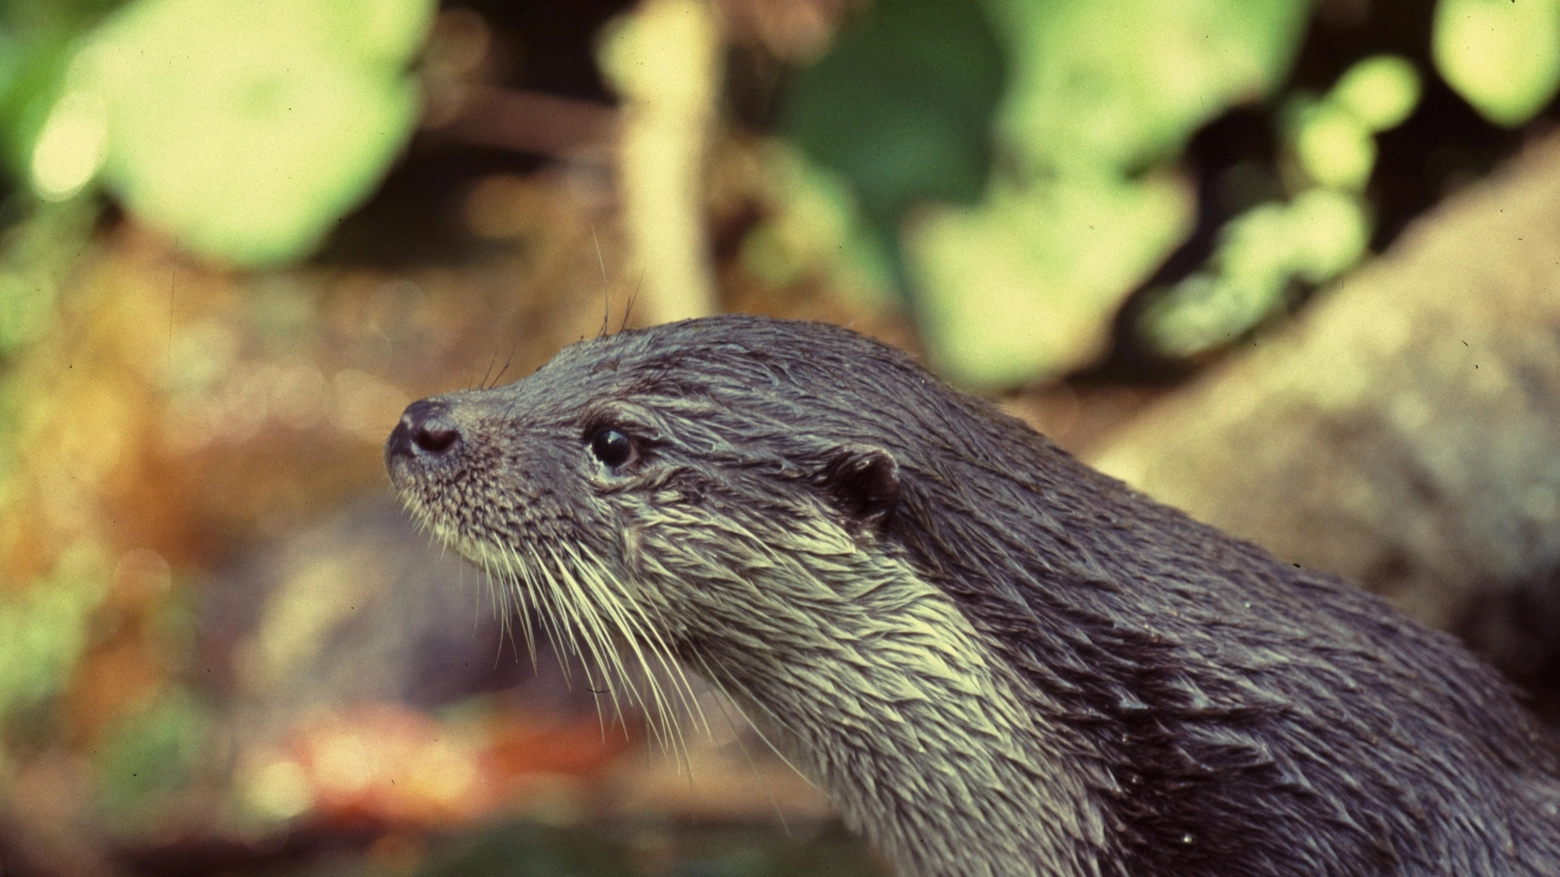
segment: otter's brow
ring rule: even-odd
[[[619,400],[596,402],[582,411],[578,421],[582,440],[588,441],[595,433],[605,429],[613,429],[626,433],[631,439],[650,444],[655,444],[662,440],[664,431],[647,409]]]
[[[674,362],[663,360],[644,370],[627,388],[628,393],[639,396],[649,396],[675,400],[710,398],[709,387],[700,382],[689,380],[684,369]]]

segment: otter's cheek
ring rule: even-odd
[[[639,527],[627,527],[623,529],[622,542],[622,555],[624,568],[630,583],[636,585],[643,578],[644,572],[643,554],[644,542],[642,532]]]
[[[621,564],[618,571],[619,590],[639,611],[657,619],[667,619],[673,617],[673,608],[666,599],[668,589],[657,574],[657,565],[649,560],[643,528],[635,526],[623,528],[620,549]]]

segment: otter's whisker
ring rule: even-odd
[[[499,543],[497,548],[506,573],[504,578],[507,586],[523,594],[528,593],[535,604],[550,646],[559,659],[560,668],[566,684],[570,684],[570,673],[566,650],[561,633],[557,628],[558,613],[551,611],[551,603],[543,585],[536,580],[530,565],[511,547]],[[529,627],[529,618],[525,622]]]
[[[675,673],[676,663],[658,651],[631,616],[623,615],[617,622],[625,631],[625,638],[638,659],[642,674],[652,691],[656,713],[661,724],[673,738],[680,754],[686,757],[686,740],[681,726],[680,715],[673,698],[667,696],[662,683],[662,672],[686,712],[697,715],[707,732],[708,726],[701,713],[696,713],[697,703],[685,678]],[[660,666],[654,666],[644,652],[645,647],[650,648]]]
[[[535,598],[534,594],[528,598],[528,593],[534,591],[522,581],[520,572],[516,567],[523,566],[518,557],[512,549],[501,549],[500,557],[505,561],[506,575],[504,581],[506,587],[512,594],[515,601],[514,611],[518,614],[534,673],[538,664],[535,638],[528,599]],[[509,604],[506,596],[505,606],[507,612]]]
[[[721,681],[713,677],[706,677],[717,694],[715,702],[732,733],[733,739],[755,779],[759,782],[774,809],[777,818],[787,836],[791,836],[788,822],[767,780],[763,775],[742,737],[742,730],[731,716],[731,710],[727,708],[732,696],[725,689]],[[746,726],[754,731],[765,745],[773,751],[775,746],[758,727],[739,710]],[[781,756],[781,760],[793,771],[807,779],[803,774]],[[700,660],[704,661],[701,653]]]
[[[649,684],[653,687],[659,710],[667,710],[672,706],[662,693],[656,678],[658,674],[643,650],[648,647],[668,676],[686,711],[697,718],[708,734],[709,726],[685,673],[672,655],[666,642],[647,618],[642,625],[607,582],[609,577],[596,562],[587,562],[571,546],[566,548],[582,580],[589,585],[596,598],[617,626],[638,660]]]
[[[732,698],[728,683],[736,687],[746,703],[752,703],[762,710],[776,726],[793,735],[798,734],[798,730],[791,726],[754,696],[749,688],[731,674],[722,672],[717,664],[712,664],[701,649],[690,648],[690,654],[698,663],[703,673],[720,692],[728,698]],[[816,785],[812,777],[795,765],[769,737],[762,727],[749,720],[749,724],[774,755],[811,785]]]
[[[581,568],[582,578],[590,583],[637,659],[647,685],[651,688],[658,719],[669,735],[675,739],[677,749],[686,763],[686,741],[674,702],[665,694],[657,668],[651,663],[644,650],[648,648],[667,672],[667,680],[687,711],[692,714],[697,705],[685,676],[680,677],[671,669],[678,666],[664,654],[644,631],[632,615],[628,613],[606,583],[605,574],[597,567],[586,565]]]
[[[571,628],[566,607],[559,604],[559,598],[553,587],[542,575],[533,560],[521,556],[507,546],[524,577],[524,586],[531,591],[541,611],[541,617],[547,626],[548,636],[559,659],[566,685],[573,686],[569,655],[580,656],[580,648],[575,631]]]
[[[598,579],[588,574],[590,570],[577,553],[570,551],[571,556],[574,562],[566,566],[556,553],[552,553],[552,562],[561,568],[568,568],[574,571],[570,581],[579,588],[581,601],[589,605],[594,597],[595,611],[589,613],[592,623],[603,626],[608,619],[619,628],[619,636],[628,641],[638,654],[638,645],[619,613],[614,610],[610,593],[606,592]],[[654,681],[650,680],[653,696],[658,705],[662,704],[661,692]],[[617,665],[626,685],[630,683],[619,655]],[[649,705],[640,697],[640,704],[648,713]],[[604,638],[610,641],[610,632],[602,631]],[[643,656],[639,655],[640,663],[644,663]],[[638,687],[633,687],[636,696]]]
[[[502,578],[500,570],[495,570],[492,559],[485,551],[476,559],[485,580],[492,611],[498,619],[500,626],[500,636],[494,657],[494,666],[501,659],[505,640],[509,638],[509,628],[508,617],[500,605],[499,586],[495,583]],[[461,584],[464,588],[463,574]]]
[[[648,718],[653,712],[658,738],[663,748],[678,753],[680,762],[687,763],[686,741],[676,715],[657,677],[640,649],[639,638],[594,564],[584,562],[576,550],[568,549],[575,561],[569,581],[577,587],[582,604],[597,611],[587,613],[604,644],[612,639],[605,626],[609,620],[618,627],[619,638],[626,641],[638,658],[654,703],[653,709],[630,679],[616,649],[610,648],[618,673],[636,696]],[[565,565],[556,553],[552,553],[552,562],[561,568]]]
[[[500,614],[502,635],[515,649],[518,661],[518,647],[514,639],[514,623],[517,613],[521,619],[528,648],[532,655],[533,668],[536,663],[528,617],[524,613],[523,595],[526,589],[518,587],[515,569],[503,550],[499,550],[493,558],[493,566],[497,573],[489,581],[495,611]]]
[[[556,570],[537,556],[537,568],[545,579],[560,608],[567,614],[570,636],[575,640],[589,687],[598,687],[593,677],[590,664],[594,663],[600,668],[611,694],[612,704],[618,721],[626,725],[616,687],[611,684],[610,671],[611,663],[606,660],[609,653],[616,659],[616,654],[606,647],[600,620],[580,598],[578,584],[566,570]],[[627,684],[627,677],[618,662],[619,677]],[[590,654],[586,654],[580,643],[584,643]],[[575,585],[571,590],[567,585]],[[634,693],[630,685],[630,694]]]
[[[533,671],[536,672],[538,663],[535,637],[528,598],[529,588],[524,587],[518,579],[511,578],[509,583],[517,596],[517,611],[521,621],[521,625]]]

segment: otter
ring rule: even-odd
[[[441,541],[513,586],[507,598],[536,603],[546,624],[624,679],[633,660],[664,671],[645,699],[674,702],[681,666],[727,690],[755,725],[776,738],[902,875],[1521,875],[1560,875],[1560,781],[1552,742],[1493,671],[1448,636],[1425,628],[1334,576],[1296,567],[1148,498],[1080,463],[1023,423],[940,381],[899,351],[837,326],[728,315],[623,332],[571,345],[535,373],[509,386],[432,397],[409,406],[384,450],[391,481],[415,518]]]

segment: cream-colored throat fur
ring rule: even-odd
[[[900,562],[859,551],[819,553],[799,550],[732,575],[733,594],[714,587],[708,565],[698,575],[708,607],[757,602],[743,618],[730,617],[726,640],[749,643],[742,649],[711,648],[701,668],[737,696],[759,726],[775,729],[842,810],[846,820],[880,846],[904,877],[1012,877],[1017,874],[1098,874],[1105,843],[1105,820],[1072,755],[1053,749],[1060,736],[1038,727],[1043,715],[1017,697],[1012,672],[947,596]]]
[[[561,622],[561,636],[606,664],[619,661],[607,639],[627,641],[652,681],[672,651],[734,698],[755,723],[779,741],[840,808],[846,821],[869,837],[892,860],[900,877],[997,877],[1098,874],[1106,855],[1106,825],[1099,798],[1098,766],[1082,765],[1033,699],[1019,698],[1014,673],[948,597],[900,560],[861,548],[842,531],[814,520],[786,529],[782,545],[767,545],[731,518],[712,520],[684,505],[677,527],[648,527],[627,531],[628,581],[609,573],[597,558],[557,543],[516,547],[455,537],[456,549],[508,583],[509,598],[535,605]],[[675,677],[668,688],[638,697],[662,713],[680,699]],[[601,670],[628,683],[630,675],[619,662]]]

